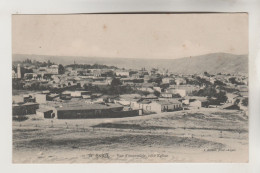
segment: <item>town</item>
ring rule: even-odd
[[[50,61],[43,62],[27,59],[23,61],[13,62],[12,76],[13,94],[13,100],[12,107],[14,120],[20,120],[32,114],[49,119],[52,118],[62,119],[99,118],[118,118],[138,116],[167,112],[191,110],[198,110],[202,108],[210,109],[213,108],[243,110],[248,117],[248,76],[239,73],[233,74],[226,74],[220,72],[216,74],[210,74],[206,72],[199,74],[174,74],[168,69],[153,68],[149,69],[144,68],[140,69],[128,69],[98,64],[79,64],[74,61],[69,65],[56,64]]]

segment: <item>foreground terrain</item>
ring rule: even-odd
[[[248,118],[242,111],[232,110],[223,110],[215,108],[202,109],[171,112],[135,117],[111,119],[78,119],[74,120],[44,119],[35,115],[27,116],[30,118],[23,122],[13,121],[13,163],[83,163],[106,162],[248,162]]]

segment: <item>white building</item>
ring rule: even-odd
[[[35,98],[36,102],[41,104],[42,103],[46,103],[47,99],[47,95],[45,94],[35,94]]]
[[[116,71],[116,76],[124,76],[129,77],[129,72],[127,71]]]
[[[163,84],[173,84],[174,83],[174,79],[172,78],[163,78],[162,81]]]
[[[58,65],[51,65],[50,67],[46,68],[47,73],[54,74],[59,74],[58,67]]]

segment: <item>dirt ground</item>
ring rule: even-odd
[[[78,119],[72,120],[46,119],[34,115],[28,116],[29,119],[21,122],[13,121],[13,163],[91,163],[122,162],[228,162],[248,162],[248,118],[244,112],[235,110],[223,110],[216,108],[201,109],[180,111],[126,118],[104,119]]]

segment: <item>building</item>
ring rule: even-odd
[[[43,104],[41,103],[46,103],[47,99],[47,95],[45,94],[35,94],[35,101],[38,103]]]
[[[36,114],[36,110],[39,108],[39,104],[35,103],[24,103],[22,104],[13,104],[12,106],[13,116],[18,115],[23,115]]]
[[[55,117],[55,113],[54,115],[53,110],[43,109],[45,108],[41,108],[36,110],[36,115],[46,118],[54,118]]]
[[[15,71],[13,69],[12,71],[12,78],[17,78],[17,75]]]
[[[170,88],[169,88],[165,91],[170,93],[177,94],[178,94],[182,96],[183,97],[191,94],[195,91],[199,90],[199,88],[195,86],[189,85],[181,85],[177,86],[171,85]]]
[[[227,93],[226,95],[228,99],[227,99],[226,103],[229,103],[234,104],[237,99],[236,99],[239,95],[231,93]]]
[[[139,88],[139,90],[145,92],[154,93],[154,90],[152,88],[148,87],[141,87],[143,88]]]
[[[153,87],[153,90],[158,92],[161,93],[161,88],[159,87]]]
[[[94,69],[96,70],[92,70],[94,71],[92,72],[95,77],[100,77],[102,73],[101,70],[102,69]]]
[[[199,97],[194,96],[190,97],[185,97],[185,99],[181,102],[184,104],[189,105],[189,107],[194,107],[198,108],[203,107],[208,107],[209,103],[206,97]]]
[[[72,119],[91,118],[117,118],[124,117],[137,116],[142,114],[142,111],[136,110],[123,111],[123,106],[116,104],[83,104],[85,105],[75,106],[67,106],[56,108],[57,114],[56,118],[61,119]]]
[[[134,101],[130,102],[130,107],[133,109],[140,109],[144,111],[150,111],[150,109],[147,109],[149,104],[153,101],[149,100],[137,100],[139,101]]]
[[[54,74],[59,74],[58,66],[59,67],[58,65],[51,65],[50,67],[46,68],[47,73]]]
[[[239,94],[241,97],[248,98],[248,91],[241,91]]]
[[[182,97],[185,97],[187,94],[185,89],[171,88],[170,88],[166,90],[166,93],[178,94]]]
[[[12,98],[12,102],[15,103],[23,103],[24,101],[24,97],[20,95],[13,95]]]
[[[88,95],[91,93],[87,91],[72,91],[74,92],[70,92],[71,97],[82,97],[84,95]]]
[[[182,103],[177,100],[173,99],[169,100],[140,100],[136,102],[131,102],[130,108],[131,107],[133,109],[141,109],[145,112],[153,112],[157,113],[173,111],[182,109]]]
[[[175,82],[176,81],[172,78],[163,78],[162,81],[163,84],[174,84]]]
[[[46,100],[51,101],[55,100],[54,99],[59,97],[61,95],[53,93],[52,94],[48,94],[46,98]]]
[[[160,100],[158,101],[154,101],[152,102],[146,107],[147,111],[156,112],[156,113],[167,112],[174,111],[182,109],[182,103],[177,100]]]
[[[174,93],[173,95],[173,93],[163,92],[161,94],[162,99],[163,98],[173,98]]]
[[[27,102],[35,102],[35,97],[34,97],[31,95],[23,95],[24,100],[25,104]]]
[[[117,71],[115,72],[116,76],[127,77],[129,77],[129,72],[127,71]]]
[[[176,85],[179,85],[186,84],[186,79],[182,78],[176,78],[175,81]]]
[[[203,107],[202,104],[203,106],[203,102],[199,100],[193,99],[195,100],[190,100],[189,105],[191,107],[199,107],[197,108],[202,107]]]

